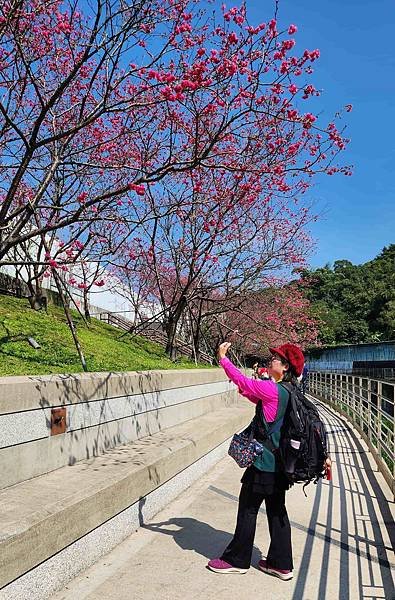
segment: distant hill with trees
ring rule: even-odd
[[[303,271],[301,276],[305,286],[306,297],[310,300],[312,312],[320,321],[319,332],[319,340],[323,344],[359,343],[395,339],[395,243],[386,247],[375,259],[360,265],[355,265],[347,260],[337,260],[333,266],[327,265],[321,268]]]

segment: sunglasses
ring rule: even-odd
[[[285,362],[281,357],[274,355],[269,358],[269,362],[278,361],[284,364]]]

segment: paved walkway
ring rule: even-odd
[[[360,438],[345,421],[323,406],[322,411],[328,426],[331,455],[334,461],[332,482],[324,481],[317,486],[311,485],[306,489],[308,497],[304,496],[301,485],[296,486],[287,494],[287,505],[292,528],[295,570],[293,581],[284,582],[260,572],[255,566],[268,547],[268,533],[264,508],[259,515],[252,566],[247,574],[216,574],[204,568],[208,559],[219,555],[230,539],[234,529],[241,471],[230,458],[225,458],[157,516],[55,596],[54,600],[226,600],[234,598],[242,600],[320,600],[395,599],[394,586],[390,571],[393,558],[390,537],[393,532],[392,499],[390,492]]]

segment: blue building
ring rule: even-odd
[[[323,371],[390,378],[395,378],[395,340],[383,342],[333,346],[307,349],[305,353],[306,357],[306,363],[309,371]]]

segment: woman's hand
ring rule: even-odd
[[[324,463],[325,475],[325,476],[327,480],[331,480],[332,478],[332,471],[331,467],[332,463],[331,459],[328,457],[327,457]]]
[[[220,360],[226,356],[227,352],[231,345],[231,343],[229,342],[224,342],[219,346],[218,351],[218,360]]]

